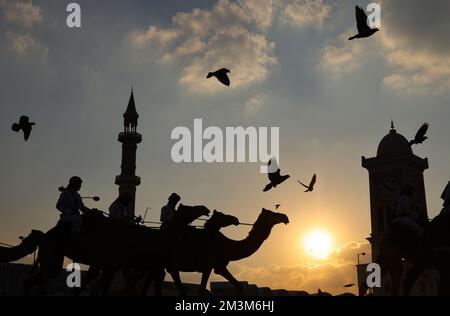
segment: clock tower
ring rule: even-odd
[[[391,122],[391,129],[388,134],[383,138],[379,144],[376,157],[372,158],[368,158],[362,157],[362,167],[368,170],[369,174],[370,200],[371,222],[371,234],[368,239],[371,244],[372,250],[372,259],[375,259],[378,253],[378,246],[380,241],[390,229],[397,199],[403,186],[410,185],[414,188],[413,197],[412,197],[414,207],[427,218],[427,209],[423,173],[428,167],[428,160],[419,157],[414,154],[410,145],[406,138],[400,134],[395,130],[393,122]]]

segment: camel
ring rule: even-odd
[[[0,246],[0,263],[4,263],[16,261],[34,252],[37,248],[45,233],[33,229],[29,236],[25,237],[26,238],[21,237],[22,242],[17,246],[9,248]]]
[[[203,246],[205,240],[208,241],[212,241],[221,228],[227,227],[232,225],[239,226],[239,220],[233,216],[224,214],[215,210],[214,209],[213,214],[205,224],[203,230],[193,230],[187,231],[184,237],[186,239],[191,243],[201,245],[198,247],[192,247],[192,256],[198,256],[202,254],[205,246]],[[142,287],[141,295],[145,295],[153,279],[150,273],[146,278]],[[199,295],[203,295],[206,288],[206,284],[209,278],[203,279],[202,277],[202,284]],[[184,294],[181,284],[181,279],[176,285],[181,294]],[[160,289],[156,289],[161,284],[155,284],[155,292],[160,292]],[[173,252],[179,251],[179,246],[175,246]],[[184,246],[185,242],[180,242],[179,245]],[[174,275],[179,281],[179,276]]]
[[[209,215],[209,210],[204,206],[180,206],[171,223],[164,229],[158,230],[136,225],[120,220],[105,218],[99,211],[93,211],[83,214],[83,227],[76,238],[71,237],[64,243],[65,230],[64,226],[60,224],[46,233],[40,245],[37,262],[39,266],[38,272],[25,282],[24,287],[25,294],[28,294],[32,287],[39,284],[39,294],[43,295],[49,278],[55,277],[60,273],[64,257],[65,256],[81,264],[98,266],[104,271],[116,271],[123,268],[133,268],[154,271],[163,271],[163,261],[169,254],[169,249],[179,238],[182,228],[201,216]],[[159,275],[157,279],[161,284],[164,276]],[[142,245],[151,245],[143,248]]]
[[[263,208],[247,238],[243,240],[237,241],[228,238],[218,231],[212,235],[204,235],[200,242],[203,246],[199,247],[199,240],[184,240],[176,244],[170,260],[166,266],[166,270],[172,277],[181,294],[184,295],[181,281],[179,276],[179,272],[198,272],[202,273],[202,277],[200,293],[206,293],[206,288],[207,282],[212,271],[228,280],[235,288],[238,296],[242,293],[242,286],[227,269],[227,265],[232,261],[237,261],[248,257],[255,253],[269,236],[273,227],[278,224],[283,223],[287,225],[289,221],[288,217],[284,214],[272,212]]]

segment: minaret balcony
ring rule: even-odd
[[[130,185],[139,186],[141,183],[141,178],[137,176],[130,176],[124,175],[120,175],[115,177],[115,184],[118,185]]]
[[[118,137],[118,141],[123,143],[126,142],[133,143],[137,143],[137,144],[142,142],[142,135],[136,132],[127,131],[125,132],[121,132]]]

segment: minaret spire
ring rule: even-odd
[[[391,116],[391,128],[390,132],[392,133],[396,133],[396,131],[393,119],[392,118]]]

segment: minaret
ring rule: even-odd
[[[115,184],[119,186],[119,194],[128,193],[130,194],[133,200],[130,206],[128,214],[130,216],[135,216],[135,205],[136,187],[141,184],[141,179],[135,175],[136,163],[136,156],[137,144],[141,143],[142,139],[141,134],[137,133],[137,128],[139,115],[137,114],[134,98],[133,88],[126,111],[123,115],[124,121],[124,131],[119,134],[118,141],[122,143],[122,155],[121,174],[115,178]]]

